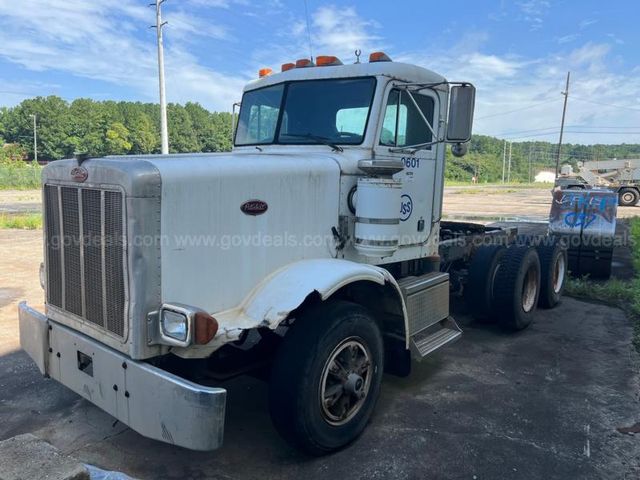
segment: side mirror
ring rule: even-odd
[[[455,86],[451,88],[447,131],[446,140],[449,143],[465,143],[471,140],[472,129],[475,100],[475,87],[470,84],[466,84],[459,86]]]

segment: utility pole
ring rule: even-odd
[[[560,165],[561,151],[563,138],[563,134],[566,112],[569,90],[570,72],[567,73],[565,91],[561,92],[564,96],[564,100],[562,116],[560,133],[556,161],[556,179],[559,175]]]
[[[30,118],[31,116],[33,120],[33,138],[34,164],[38,164],[37,140],[37,118],[36,114],[30,114]]]
[[[156,7],[156,25],[151,27],[156,29],[157,37],[158,66],[159,78],[160,113],[161,127],[161,154],[169,154],[167,117],[166,94],[165,85],[164,64],[163,41],[163,37],[162,33],[163,27],[169,22],[162,22],[161,11],[161,5],[166,0],[156,0],[154,4],[149,4]]]
[[[502,182],[504,185],[505,181],[505,176],[506,156],[506,140],[504,140],[503,149],[503,153],[502,172]]]
[[[511,170],[512,150],[512,142],[509,142],[509,146],[508,165],[508,178],[507,182],[510,183],[511,177]]]
[[[528,179],[528,183],[531,183],[532,179],[532,148],[530,144],[529,147],[528,156],[529,170]]]

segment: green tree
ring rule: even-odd
[[[131,115],[127,122],[127,128],[130,132],[129,139],[131,142],[131,154],[146,154],[158,151],[160,142],[158,133],[153,124],[148,115],[139,109]]]
[[[66,101],[56,96],[41,97],[25,100],[9,111],[5,140],[12,143],[19,143],[27,149],[29,156],[33,159],[33,120],[31,115],[36,115],[38,132],[38,146],[39,156],[45,159],[58,159],[68,155],[69,151],[67,143],[71,118],[69,114],[69,107]]]
[[[119,155],[128,153],[132,146],[132,144],[129,140],[129,131],[121,122],[113,122],[106,132],[106,141],[107,153],[110,154]]]
[[[198,141],[191,118],[187,110],[183,106],[175,104],[168,104],[168,119],[169,141],[170,152],[175,153],[180,153],[197,152],[201,151],[201,147]]]

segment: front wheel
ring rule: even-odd
[[[378,326],[369,313],[358,305],[342,301],[336,301],[318,305],[302,313],[285,336],[274,362],[269,389],[269,405],[272,419],[276,428],[285,439],[295,446],[314,455],[322,455],[341,448],[357,438],[369,421],[379,394],[384,362],[384,352],[382,336]]]
[[[621,188],[618,193],[619,197],[619,206],[635,206],[638,202],[640,198],[640,195],[636,189],[632,188]]]

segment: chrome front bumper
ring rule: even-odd
[[[53,321],[23,302],[19,306],[20,344],[35,362],[42,373],[58,381],[142,435],[157,440],[195,450],[212,450],[221,446],[223,439],[226,396],[226,390],[198,385],[143,362],[133,361],[128,357],[80,333]]]

